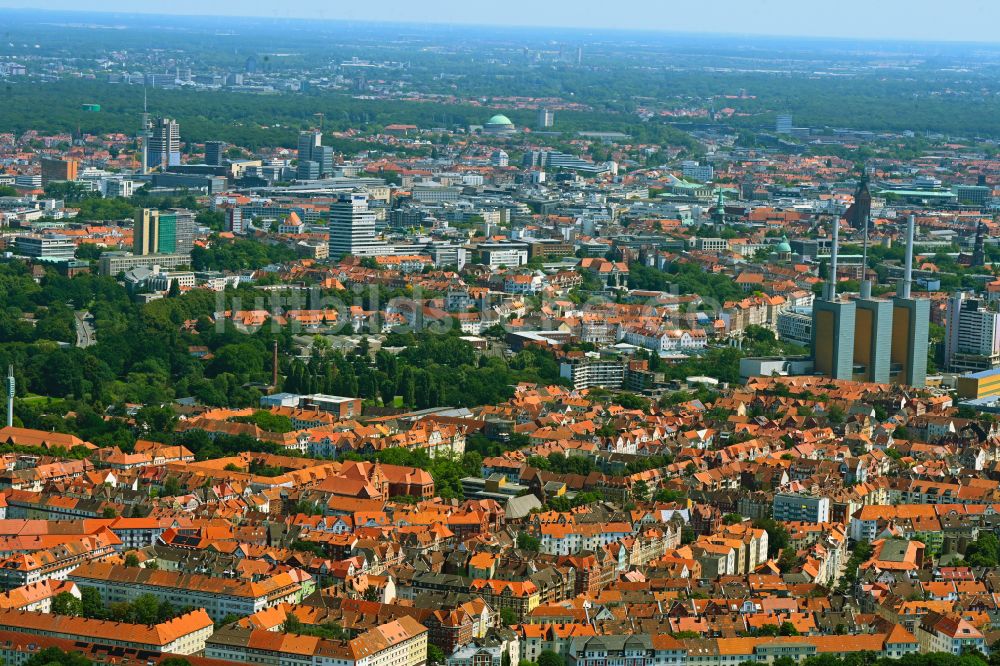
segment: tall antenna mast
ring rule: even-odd
[[[915,215],[912,214],[908,216],[907,231],[907,240],[904,269],[904,277],[898,285],[897,292],[899,297],[906,299],[911,298],[913,256],[915,228]]]
[[[13,365],[9,365],[8,375],[6,379],[7,405],[6,424],[8,428],[13,426],[14,405],[15,387],[15,380],[13,372]]]
[[[142,156],[141,173],[144,175],[148,173],[148,148],[149,126],[149,118],[147,102],[147,90],[144,84],[143,91],[144,95],[143,102],[143,112],[141,118],[141,128]]]
[[[832,239],[830,274],[826,287],[826,300],[831,302],[836,300],[837,296],[837,283],[839,232],[839,226],[840,218],[835,216],[833,220]]]
[[[868,254],[869,234],[869,227],[871,219],[870,209],[865,216],[864,222],[863,241],[862,279],[860,289],[862,298],[870,298],[872,289],[871,280],[868,279],[867,258]]]

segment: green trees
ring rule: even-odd
[[[294,613],[289,613],[281,627],[281,632],[286,633],[314,636],[331,640],[347,640],[351,635],[340,625],[335,622],[329,622],[319,625],[304,624]]]
[[[175,608],[167,599],[162,601],[152,594],[143,594],[130,603],[116,603],[107,608],[96,588],[84,586],[81,589],[81,599],[77,600],[71,595],[67,599],[62,593],[53,599],[53,613],[80,616],[87,618],[148,625],[160,623],[171,619],[187,611]]]
[[[838,583],[839,590],[843,592],[849,592],[856,581],[860,565],[869,560],[872,554],[873,550],[872,546],[866,541],[859,541],[855,545],[851,555],[845,567],[844,573]]]
[[[83,614],[83,602],[68,592],[61,592],[53,598],[51,608],[52,613],[58,615],[78,616]]]
[[[246,417],[239,417],[234,420],[247,423],[253,423],[263,430],[268,432],[285,433],[296,430],[290,418],[282,415],[276,415],[266,411],[258,410],[251,415]]]
[[[512,386],[520,382],[536,382],[544,384],[562,383],[554,358],[547,351],[538,349],[522,351],[508,361],[498,358],[477,358],[473,348],[454,333],[449,335],[418,334],[390,335],[385,346],[406,346],[396,357],[384,352],[377,353],[373,362],[365,355],[345,356],[337,351],[314,356],[307,363],[297,359],[290,363],[283,388],[292,392],[307,393],[316,392],[353,396],[390,403],[399,395],[406,406],[420,409],[445,405],[470,406],[499,402],[508,399],[512,393]]]
[[[33,655],[25,662],[25,666],[91,666],[91,662],[79,652],[66,652],[59,648],[55,647],[52,647],[41,650]]]
[[[539,653],[537,662],[538,666],[566,666],[565,659],[560,654],[550,650],[544,650]]]
[[[978,538],[973,542],[968,545],[964,557],[967,564],[971,566],[982,567],[996,567],[1000,561],[1000,541],[994,533],[986,532],[980,532]]]
[[[500,613],[501,625],[506,626],[511,626],[518,623],[518,616],[511,608],[501,608]]]
[[[745,295],[740,287],[727,275],[706,272],[698,265],[691,263],[672,263],[665,272],[639,263],[634,263],[629,266],[629,287],[633,289],[668,291],[674,286],[681,294],[696,294],[706,300],[715,301],[721,305],[724,301],[741,299]]]
[[[534,552],[538,552],[540,548],[541,542],[539,538],[524,532],[520,532],[517,536],[517,547],[521,549],[528,550]]]
[[[258,269],[271,264],[291,261],[297,257],[294,250],[282,244],[268,244],[245,239],[225,240],[214,235],[210,240],[210,245],[206,248],[200,246],[193,248],[191,255],[192,267],[198,270],[221,270],[236,271],[248,269]]]
[[[431,643],[428,643],[427,658],[428,663],[437,666],[444,664],[446,660],[446,656],[441,648]]]
[[[789,546],[789,536],[786,528],[778,522],[771,519],[764,518],[754,521],[754,527],[765,530],[768,535],[768,556],[774,558]]]

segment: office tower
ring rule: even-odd
[[[552,110],[545,108],[540,108],[538,112],[538,118],[537,123],[540,128],[551,128],[554,124],[554,113]]]
[[[148,142],[147,160],[146,164],[148,168],[159,168],[164,169],[169,166],[176,166],[181,164],[180,151],[179,125],[176,121],[166,118],[160,118],[153,123],[149,131]]]
[[[42,158],[40,162],[41,166],[41,178],[43,186],[53,181],[74,181],[77,179],[79,162],[74,159],[56,159]]]
[[[312,160],[314,151],[322,145],[322,133],[317,130],[308,130],[299,132],[297,154],[298,160]]]
[[[837,293],[837,265],[839,246],[839,219],[835,219],[833,223],[830,277],[825,287],[822,297],[815,300],[813,304],[813,320],[811,336],[815,372],[836,379],[848,380],[853,379],[853,357],[854,349],[853,338],[855,326],[856,310],[856,302],[841,299]]]
[[[788,114],[777,115],[776,122],[776,134],[792,134],[793,121],[792,116]]]
[[[317,180],[320,176],[320,164],[313,160],[304,160],[300,159],[297,166],[296,173],[296,178],[299,180]]]
[[[170,211],[175,221],[175,246],[172,253],[181,254],[190,254],[193,248],[193,244],[195,232],[195,212],[187,209],[178,208]]]
[[[926,372],[929,331],[930,301],[926,299],[920,299],[911,297],[914,232],[915,217],[910,215],[907,227],[907,242],[904,277],[898,284],[897,295],[893,300],[893,324],[891,358],[896,383],[904,384],[916,387],[923,387],[926,383]]]
[[[135,216],[133,234],[133,254],[139,256],[155,254],[175,254],[190,253],[193,242],[193,213],[181,209],[165,212],[152,209],[138,209]]]
[[[226,143],[221,141],[207,141],[205,144],[205,162],[207,165],[218,166],[222,165],[222,161],[226,147]]]
[[[317,130],[300,131],[298,145],[298,157],[299,163],[296,176],[299,180],[314,179],[331,176],[333,170],[333,148],[322,145],[322,132]],[[305,163],[314,162],[315,166]]]
[[[116,179],[107,181],[105,188],[105,196],[110,197],[117,197],[128,198],[134,195],[134,181],[126,179]]]
[[[156,228],[156,253],[171,254],[177,253],[177,215],[171,212],[159,212]]]
[[[346,254],[360,256],[377,254],[378,246],[375,239],[375,213],[368,208],[368,194],[361,192],[341,193],[336,201],[330,207],[329,242],[329,256],[335,260]]]
[[[330,177],[333,172],[334,153],[332,148],[328,146],[320,146],[313,150],[313,161],[317,162],[319,166],[320,177],[325,178]]]
[[[491,165],[497,167],[505,167],[509,166],[509,154],[502,150],[495,150],[491,156]]]
[[[1000,367],[1000,315],[991,311],[978,299],[968,298],[961,292],[956,292],[947,302],[945,333],[945,354],[944,361],[946,370],[953,372],[973,372]]]
[[[142,256],[159,253],[159,228],[160,218],[159,211],[154,209],[137,209],[134,221],[133,236],[133,255]]]

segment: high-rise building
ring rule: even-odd
[[[793,119],[791,115],[787,114],[777,115],[776,122],[776,134],[791,134],[793,127]]]
[[[222,160],[226,147],[226,143],[221,141],[207,141],[205,144],[205,162],[207,165],[218,166],[222,165]]]
[[[245,228],[242,208],[233,207],[226,210],[227,229],[234,234],[241,234],[245,233]]]
[[[135,214],[133,234],[133,254],[139,256],[155,254],[189,254],[193,245],[194,227],[194,212],[183,209],[176,209],[169,211],[160,211],[153,209],[138,209]]]
[[[156,228],[156,253],[177,254],[177,218],[175,214],[171,212],[160,212],[158,216],[158,222]]]
[[[297,172],[297,178],[301,180],[323,177],[332,173],[333,159],[333,149],[322,145],[322,132],[315,130],[308,130],[299,133],[297,157],[299,165]],[[309,162],[314,162],[315,166],[306,163]]]
[[[146,166],[150,168],[159,168],[164,169],[169,166],[178,166],[181,162],[179,125],[176,121],[166,118],[160,118],[154,122],[148,132],[148,149],[146,155]]]
[[[193,248],[194,237],[195,233],[195,212],[188,209],[177,208],[170,211],[175,219],[175,246],[174,253],[181,254],[190,254]]]
[[[160,215],[158,210],[148,209],[137,209],[134,220],[133,237],[133,255],[142,256],[159,253],[159,233]]]
[[[538,112],[538,119],[537,123],[540,128],[549,128],[554,126],[554,111],[546,108],[540,108]]]
[[[947,304],[945,330],[945,369],[954,372],[976,372],[1000,367],[1000,315],[988,309],[982,301],[966,297],[964,293],[958,292],[949,298]]]
[[[296,171],[296,178],[299,180],[315,180],[320,178],[321,173],[320,164],[313,160],[305,160],[299,159]]]
[[[74,181],[77,179],[79,162],[75,159],[58,159],[42,158],[40,162],[41,170],[41,178],[43,186],[53,181]]]
[[[357,256],[368,256],[379,254],[379,248],[375,234],[375,213],[368,208],[368,194],[361,192],[341,193],[336,201],[330,205],[329,244],[329,256],[335,260],[345,254]]]
[[[319,166],[320,177],[326,178],[332,175],[333,171],[333,167],[334,153],[332,147],[321,145],[313,149],[313,161],[317,162]]]

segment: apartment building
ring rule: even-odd
[[[794,521],[826,523],[830,521],[830,499],[826,497],[814,497],[806,495],[789,493],[779,493],[774,496],[773,509],[773,519],[777,521]]]
[[[243,616],[283,603],[298,603],[302,593],[302,585],[288,573],[282,573],[256,582],[161,570],[154,570],[101,563],[91,563],[77,568],[68,578],[79,585],[96,588],[106,603],[131,602],[143,594],[151,594],[180,608],[187,607],[203,608],[216,621],[230,614]],[[299,576],[308,576],[303,571]]]
[[[0,586],[7,589],[16,588],[40,582],[44,580],[64,580],[77,568],[83,564],[117,554],[116,548],[122,542],[110,531],[106,529],[96,534],[82,536],[77,540],[29,553],[16,553],[0,561]]]
[[[540,590],[532,581],[508,581],[492,579],[475,579],[470,586],[470,591],[481,595],[486,602],[499,614],[505,607],[514,612],[520,621],[524,621],[528,614],[540,604]]]
[[[306,666],[425,666],[427,659],[427,629],[411,617],[404,616],[398,619],[381,625],[347,641],[337,641],[308,636],[231,626],[220,630],[206,642],[204,657],[241,663],[280,666],[291,664]]]
[[[159,653],[187,655],[202,651],[208,638],[212,635],[214,628],[212,620],[203,609],[198,609],[164,622],[153,625],[130,624],[71,616],[54,615],[40,612],[11,610],[0,610],[0,624],[6,631],[87,642],[128,649],[136,649]]]
[[[988,648],[983,633],[969,621],[957,615],[942,614],[935,612],[927,612],[916,627],[915,633],[920,645],[921,652],[941,652],[956,655],[960,655],[968,651],[983,653],[988,653]]]

